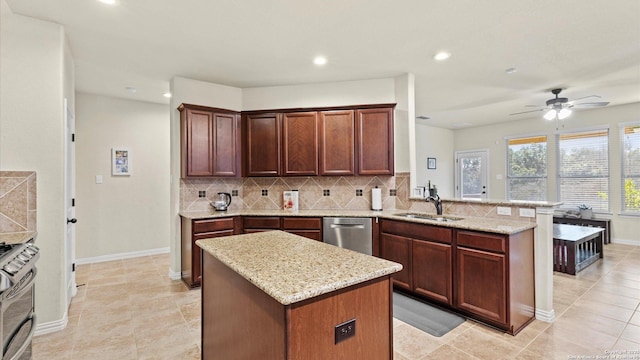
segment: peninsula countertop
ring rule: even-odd
[[[195,241],[197,245],[254,285],[282,304],[287,305],[341,289],[400,271],[403,265],[397,263],[334,246],[281,231],[270,231],[268,232],[229,236]]]
[[[282,216],[305,217],[364,217],[381,218],[434,225],[453,228],[496,233],[509,235],[517,233],[537,227],[536,222],[517,221],[506,219],[504,220],[495,218],[462,216],[457,216],[461,220],[444,222],[426,219],[402,217],[398,215],[412,212],[407,210],[386,210],[382,211],[360,210],[300,210],[296,211],[284,210],[241,210],[217,211],[212,210],[208,211],[186,211],[180,212],[180,216],[189,219],[199,219],[214,218],[234,216]]]

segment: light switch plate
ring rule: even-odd
[[[535,216],[535,209],[525,208],[520,208],[519,211],[519,216],[522,217],[534,218]]]
[[[511,214],[511,208],[509,207],[497,207],[497,214],[500,215],[506,215],[510,216]]]
[[[97,184],[101,184],[103,183],[103,179],[102,175],[96,175],[95,178],[95,183]]]

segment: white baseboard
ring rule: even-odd
[[[161,254],[170,253],[170,247],[164,247],[166,248],[161,248],[139,251],[123,253],[119,253],[100,256],[88,258],[80,258],[75,261],[77,265],[103,262],[117,260],[147,256]]]
[[[68,316],[66,311],[62,319],[50,322],[44,323],[39,323],[36,325],[36,329],[33,336],[38,336],[47,334],[63,330],[67,327],[68,321]]]
[[[536,309],[535,314],[536,319],[542,321],[552,323],[555,319],[555,312],[552,308],[550,311],[546,311],[541,309]]]
[[[170,267],[169,270],[169,278],[172,280],[180,280],[181,278],[181,272],[179,271],[173,271]]]
[[[613,238],[611,239],[611,243],[628,245],[639,246],[640,246],[640,240],[623,239]],[[605,254],[606,256],[606,251]]]

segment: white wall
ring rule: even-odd
[[[78,220],[76,227],[76,257],[80,263],[87,258],[97,258],[120,253],[143,252],[169,248],[169,128],[169,105],[127,100],[78,92],[76,99],[76,214]],[[131,151],[131,176],[111,176],[111,149],[115,147],[126,147]],[[97,184],[95,180],[96,175],[103,176],[103,184]]]
[[[36,311],[39,317],[39,323],[62,320],[66,313],[63,266],[64,256],[64,239],[66,227],[64,205],[64,140],[63,97],[73,97],[72,73],[69,64],[72,60],[65,50],[65,37],[63,29],[59,25],[12,14],[3,0],[0,34],[0,132],[0,170],[36,170],[38,199],[37,204],[38,234],[37,243],[41,250],[41,256],[38,265],[39,272],[36,281]]]
[[[439,196],[443,198],[452,198],[455,196],[454,187],[454,173],[455,169],[454,154],[454,130],[435,127],[416,121],[416,131],[415,135],[416,139],[416,186],[427,186],[428,181],[431,181],[431,185],[437,186]],[[436,158],[436,169],[427,169],[427,158]]]
[[[547,121],[540,116],[520,121],[509,122],[465,129],[456,130],[454,134],[455,142],[455,151],[488,148],[490,153],[490,198],[501,199],[506,198],[506,137],[535,134],[547,135],[548,157],[548,182],[547,201],[557,201],[556,184],[556,146],[555,141],[556,123]],[[628,216],[620,216],[621,206],[620,139],[619,124],[628,122],[640,120],[640,103],[612,106],[585,111],[575,111],[569,118],[564,121],[564,127],[559,128],[560,131],[584,129],[605,126],[609,126],[610,196],[610,206],[612,222],[612,237],[614,241],[633,243],[640,245],[640,222],[638,217]],[[495,178],[498,174],[502,175],[502,179]]]

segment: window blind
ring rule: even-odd
[[[542,201],[546,200],[547,184],[547,136],[532,136],[530,137],[512,138],[507,141],[507,196],[509,200],[523,200]]]
[[[558,139],[558,190],[560,201],[564,202],[563,207],[568,208],[574,208],[583,204],[592,207],[594,211],[609,211],[609,171],[608,148],[608,129],[601,130],[559,134]]]
[[[622,164],[621,168],[622,174],[622,213],[640,213],[640,123],[630,125],[623,126],[621,130],[622,140],[622,157],[621,155]]]

